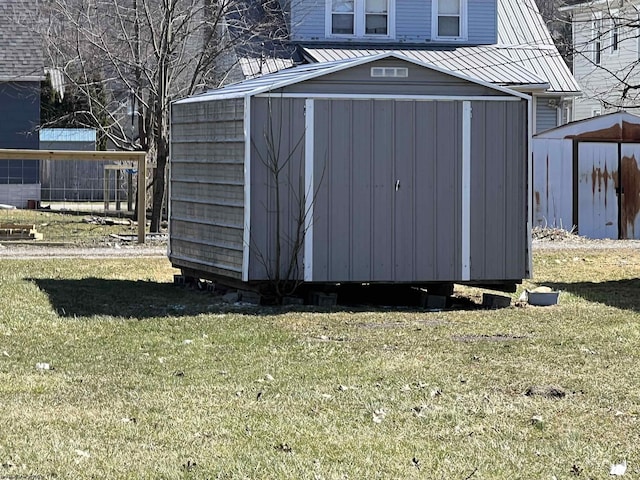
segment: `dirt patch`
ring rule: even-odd
[[[538,396],[551,399],[560,399],[564,398],[567,394],[565,390],[560,387],[554,386],[548,385],[550,386],[532,386],[528,388],[524,393],[524,395],[529,396]]]

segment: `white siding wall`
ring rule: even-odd
[[[638,65],[638,28],[621,26],[618,30],[619,44],[617,51],[612,50],[612,34],[613,30],[610,18],[605,10],[602,14],[602,24],[600,65],[595,65],[595,51],[594,32],[592,26],[593,12],[575,13],[573,19],[574,32],[573,39],[577,52],[574,58],[574,75],[583,89],[583,96],[574,100],[573,119],[578,120],[593,116],[595,110],[599,109],[602,114],[637,105],[640,98],[639,92],[632,91],[626,99],[622,100],[622,84],[619,79],[628,77],[630,83],[640,83],[640,69]],[[617,14],[622,24],[632,22],[637,25],[638,13],[621,11]],[[613,105],[604,106],[602,101]]]

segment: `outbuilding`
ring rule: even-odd
[[[640,117],[623,111],[574,122],[533,136],[534,225],[559,227],[567,229],[575,228],[580,235],[590,238],[640,239],[640,169],[638,163],[640,156]]]
[[[528,95],[473,79],[392,52],[366,57],[298,66],[175,102],[172,106],[169,217],[170,226],[169,259],[187,275],[255,286],[265,282],[286,280],[316,284],[365,283],[426,285],[459,283],[482,284],[510,290],[531,272],[528,190],[531,107]]]

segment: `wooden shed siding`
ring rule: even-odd
[[[526,195],[527,141],[526,137],[527,107],[526,102],[479,102],[472,102],[471,153],[471,280],[491,280],[520,279],[526,276],[526,251],[522,248],[526,243],[526,226],[527,210]]]
[[[304,99],[268,98],[253,98],[251,105],[252,118],[251,129],[251,230],[249,272],[249,280],[265,280],[275,271],[276,263],[276,246],[278,237],[282,249],[281,268],[285,269],[293,257],[292,244],[298,224],[298,208],[304,204],[304,142],[305,134]],[[279,213],[276,207],[276,183],[274,177],[267,168],[269,154],[268,141],[275,145],[271,152],[278,152],[279,164],[283,167],[279,179],[281,196]],[[303,278],[302,250],[297,257],[299,268],[292,278]],[[276,223],[278,214],[281,222],[280,232],[276,232]]]
[[[202,264],[211,273],[223,274],[241,279],[243,242],[244,204],[244,107],[242,98],[219,101],[173,105],[172,116],[170,226],[171,233],[170,258],[175,265],[186,267],[193,264]]]
[[[458,181],[460,170],[461,118],[461,102],[433,102],[361,100],[316,100],[315,105],[315,178],[320,179],[316,185],[318,192],[314,206],[314,238],[313,281],[412,282],[447,281],[459,278],[460,262],[460,186]]]

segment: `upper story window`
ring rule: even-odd
[[[329,36],[354,36],[358,37],[369,36],[382,36],[387,37],[391,36],[391,22],[392,6],[393,0],[328,0],[328,25],[327,32]]]
[[[432,25],[432,38],[439,40],[466,40],[467,36],[467,0],[433,0]]]
[[[600,65],[601,61],[602,49],[602,20],[601,16],[594,16],[592,23],[592,41],[593,61],[595,65]]]

